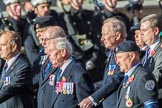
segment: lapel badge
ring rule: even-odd
[[[130,98],[128,99],[127,99],[125,104],[127,108],[128,107],[129,108],[133,106],[133,102]]]
[[[9,69],[13,70],[15,68],[13,66]]]

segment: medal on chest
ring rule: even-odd
[[[123,83],[123,87],[126,88],[129,84],[133,82],[134,78],[134,75],[132,75],[127,79],[129,80],[125,82],[127,83]]]
[[[109,65],[109,70],[107,74],[108,75],[113,75],[115,71],[116,65]]]
[[[127,108],[131,108],[133,106],[133,102],[130,96],[130,94],[131,86],[128,86],[129,84],[133,82],[134,81],[134,77],[136,76],[132,75],[128,78],[128,80],[124,86],[122,87],[126,88],[128,85],[127,91],[126,90],[125,100],[126,98],[125,104]]]

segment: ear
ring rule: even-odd
[[[130,60],[133,61],[135,58],[135,54],[136,56],[135,52],[130,52],[129,55]]]
[[[64,57],[66,56],[67,50],[65,48],[60,50],[61,52],[61,56]]]
[[[116,40],[120,40],[121,38],[121,33],[117,32],[115,34]]]
[[[155,27],[154,30],[154,34],[157,35],[158,35],[160,31],[158,27]]]
[[[11,46],[12,48],[12,52],[13,52],[18,49],[16,48],[18,47],[14,42]]]
[[[39,9],[35,8],[33,9],[35,14],[38,14],[38,10]]]

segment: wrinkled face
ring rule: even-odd
[[[143,48],[145,45],[142,38],[141,31],[139,30],[135,30],[135,32],[134,36],[136,44],[141,48]]]
[[[47,28],[44,28],[40,29],[36,29],[36,36],[38,37],[40,44],[44,47],[46,45],[46,41],[44,36],[43,35],[45,31]]]
[[[55,45],[56,41],[56,39],[53,39],[52,42],[53,43],[48,46],[48,55],[50,59],[50,61],[51,61],[53,66],[56,67],[62,66],[61,65],[63,61],[63,58],[61,54],[61,50],[58,50]]]
[[[113,46],[114,47],[116,39],[115,33],[114,32],[111,28],[112,24],[111,23],[107,23],[103,25],[102,30],[102,35],[101,40],[103,43],[105,47],[106,48],[110,48],[111,50]]]
[[[12,49],[12,45],[10,44],[10,40],[8,36],[6,36],[2,35],[0,38],[0,52],[1,58],[4,58],[2,59],[7,60],[11,58]]]
[[[16,20],[20,18],[21,16],[21,7],[19,3],[14,3],[6,7],[6,10],[10,17],[11,17]]]
[[[117,4],[117,0],[104,0],[104,1],[105,6],[112,7],[110,8],[115,8]]]
[[[157,38],[157,36],[155,34],[154,29],[150,27],[150,22],[148,21],[141,23],[141,27],[140,28],[143,41],[147,44],[145,45],[149,45],[149,46],[153,44]]]
[[[130,68],[131,61],[131,57],[129,52],[123,52],[121,53],[117,53],[116,56],[116,63],[119,65],[121,73],[122,72],[128,72],[129,69],[130,71],[131,66]]]
[[[35,13],[36,13],[38,17],[42,17],[50,14],[50,5],[47,3],[41,3],[43,4],[39,4],[35,9]]]

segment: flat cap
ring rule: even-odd
[[[140,51],[140,49],[136,44],[134,41],[125,41],[117,45],[117,47],[115,49],[115,53],[126,52],[136,51]]]
[[[34,26],[35,31],[37,29],[45,28],[45,27],[57,25],[55,18],[49,15],[48,16],[38,17],[37,16]]]
[[[20,0],[3,0],[3,2],[5,5],[9,5],[15,3],[20,2]]]
[[[40,4],[45,3],[51,3],[51,0],[31,0],[31,2],[33,5],[35,7]]]
[[[133,31],[141,29],[140,28],[140,23],[137,24],[132,26],[131,26],[130,30]]]

